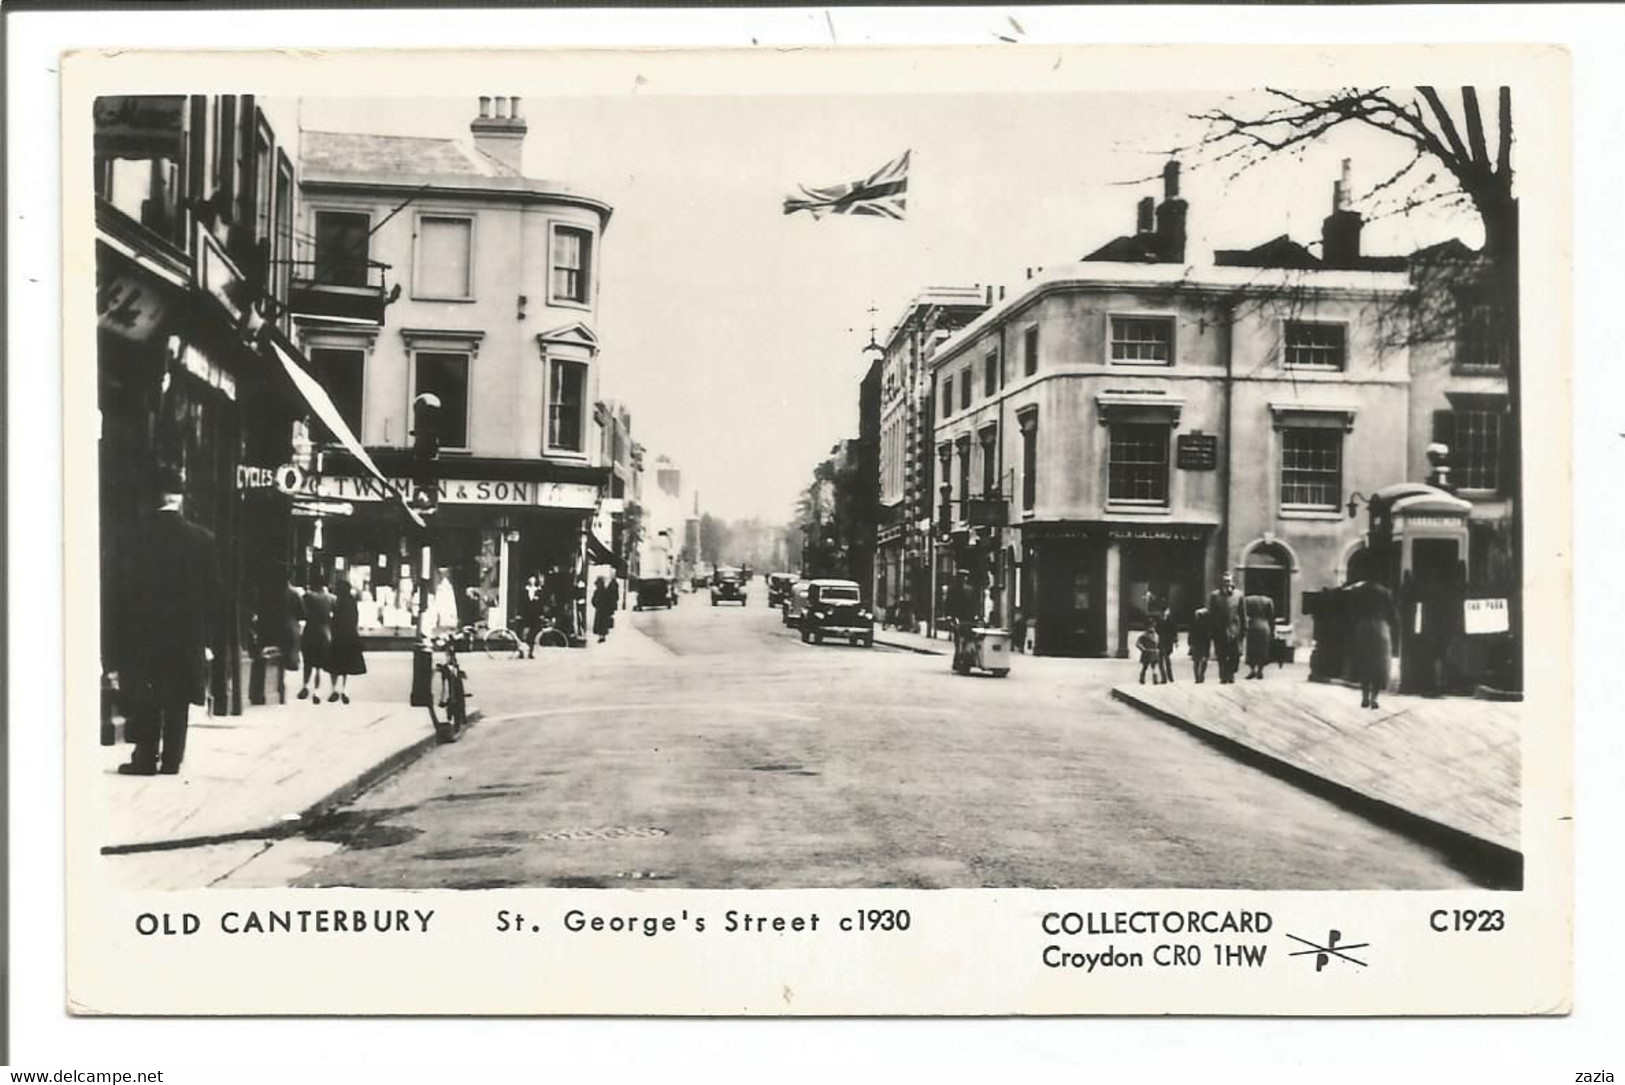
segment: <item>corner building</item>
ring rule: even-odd
[[[531,572],[549,577],[551,590],[583,600],[589,563],[607,559],[612,541],[593,538],[592,523],[611,476],[593,427],[600,347],[595,329],[602,237],[612,209],[560,182],[526,176],[521,161],[528,129],[519,98],[481,98],[467,140],[306,131],[301,164],[305,250],[296,310],[298,338],[338,408],[382,471],[404,488],[411,473],[412,404],[428,392],[442,401],[440,502],[431,524],[437,607],[455,598],[460,620],[508,621]],[[362,601],[363,631],[374,636],[409,634],[416,546],[400,506],[341,449],[328,445],[308,485],[333,512],[309,523],[303,536],[306,563],[350,580]],[[357,305],[387,285],[384,306]]]
[[[938,589],[962,569],[984,590],[993,621],[1024,624],[1029,648],[1048,655],[1125,656],[1153,601],[1165,602],[1183,627],[1226,569],[1245,592],[1275,599],[1279,637],[1299,647],[1310,644],[1313,623],[1300,612],[1302,593],[1340,585],[1364,544],[1363,525],[1345,512],[1351,493],[1366,494],[1407,477],[1408,409],[1407,274],[1367,260],[1332,267],[1283,238],[1254,250],[1221,254],[1207,267],[1185,264],[1184,207],[1174,169],[1161,208],[1142,200],[1136,234],[1119,238],[1075,264],[1038,273],[1014,299],[984,314],[941,348],[932,360],[935,448],[948,529],[939,554]]]

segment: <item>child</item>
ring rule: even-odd
[[[1153,684],[1161,684],[1162,678],[1160,667],[1161,657],[1157,635],[1153,627],[1148,626],[1137,639],[1136,646],[1140,653],[1141,669],[1139,677],[1139,684],[1145,684],[1145,679],[1148,668],[1153,672]]]

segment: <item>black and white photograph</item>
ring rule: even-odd
[[[1101,1012],[1065,990],[1184,967],[1378,974],[1394,936],[1288,917],[1274,893],[1391,891],[1380,907],[1472,927],[1561,888],[1551,826],[1567,800],[1567,706],[1546,660],[1568,653],[1568,588],[1551,513],[1569,500],[1521,373],[1566,368],[1565,341],[1528,335],[1531,251],[1551,291],[1554,249],[1527,226],[1564,214],[1550,55],[1506,49],[1505,77],[1475,54],[1357,82],[1357,68],[1183,89],[1044,80],[1063,65],[1134,58],[1068,50],[1003,86],[974,49],[937,55],[918,86],[841,49],[785,61],[786,86],[758,61],[690,92],[682,80],[724,56],[617,57],[614,74],[573,82],[605,57],[464,55],[455,77],[369,91],[380,58],[320,57],[320,79],[244,64],[239,80],[181,61],[155,90],[104,57],[66,113],[65,210],[94,272],[69,279],[84,357],[69,359],[65,451],[81,490],[78,659],[69,725],[71,896],[141,899],[118,942],[238,954],[266,969],[277,946],[408,938],[430,960],[470,927],[506,946],[527,933],[621,954],[657,938],[809,935],[797,953],[879,954],[839,932],[885,932],[894,953],[933,907],[996,907],[1002,893],[1035,891],[997,932],[1056,994],[919,1002],[923,1012]],[[310,992],[292,1001],[228,999],[219,1012],[396,1012]],[[898,1002],[830,996],[806,1012],[899,1012]],[[117,1012],[185,1012],[197,1002],[156,993]],[[1313,1001],[1240,1001],[1243,1012],[1325,1012]],[[1363,992],[1365,1013],[1432,1004]],[[1466,893],[1468,916],[1407,898]],[[667,1005],[583,996],[582,1010]],[[1532,809],[1544,885],[1529,884]]]

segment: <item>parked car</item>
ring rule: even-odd
[[[743,606],[748,604],[748,595],[742,573],[738,568],[723,567],[716,570],[711,580],[710,589],[711,603],[714,607],[723,601],[736,601]]]
[[[822,579],[809,582],[806,598],[806,609],[799,626],[803,642],[820,643],[827,637],[841,637],[856,645],[870,648],[873,644],[873,612],[864,605],[859,584],[850,580]]]
[[[790,627],[797,627],[807,608],[808,591],[811,581],[797,579],[792,584],[782,605],[783,624]]]
[[[796,579],[793,575],[786,573],[770,573],[767,578],[767,600],[770,607],[781,608],[788,597],[792,586]]]

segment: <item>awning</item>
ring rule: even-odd
[[[620,575],[626,575],[626,569],[623,560],[597,538],[595,534],[589,531],[587,537],[587,551],[590,564],[612,566]]]
[[[350,429],[325,389],[278,340],[276,335],[267,335],[266,340],[282,365],[289,378],[314,413],[363,469],[396,496],[408,517],[419,527],[426,527],[425,523],[418,511],[411,507],[408,499],[376,465]]]

